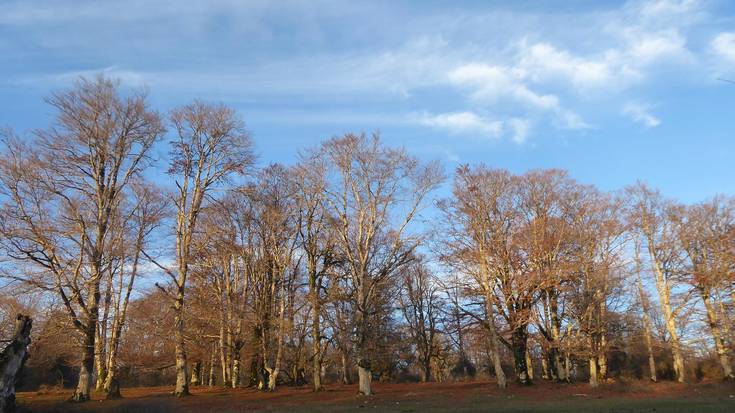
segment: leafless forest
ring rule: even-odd
[[[371,382],[466,381],[487,378],[502,388],[513,382],[530,386],[540,382],[587,382],[594,388],[619,379],[686,382],[733,380],[735,300],[735,199],[723,194],[694,205],[680,204],[640,181],[610,193],[577,181],[563,170],[532,170],[519,174],[477,163],[446,172],[439,162],[423,161],[375,134],[358,132],[330,138],[313,147],[282,149],[299,153],[293,165],[272,164],[259,157],[244,120],[230,107],[195,100],[164,114],[152,108],[148,94],[99,76],[50,94],[47,101],[53,125],[29,132],[3,130],[0,158],[0,336],[7,341],[19,312],[33,318],[29,357],[16,385],[20,389],[74,387],[74,401],[86,401],[95,390],[112,399],[125,395],[126,387],[168,385],[176,396],[186,396],[194,386],[250,387],[273,393],[283,386],[307,386],[316,391],[337,383],[355,383],[360,394],[371,395]]]

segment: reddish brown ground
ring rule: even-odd
[[[123,389],[124,399],[112,401],[95,400],[82,404],[74,404],[64,401],[71,396],[71,391],[41,393],[27,392],[18,394],[19,405],[23,410],[33,412],[152,412],[202,412],[299,411],[355,411],[359,408],[372,407],[379,411],[423,412],[430,411],[474,411],[473,407],[487,406],[514,411],[525,406],[573,406],[581,399],[585,403],[600,399],[618,402],[627,400],[634,401],[664,400],[694,403],[699,400],[708,401],[721,401],[735,410],[735,386],[730,384],[710,383],[687,385],[672,383],[651,384],[642,382],[608,384],[594,390],[584,383],[570,384],[557,384],[541,382],[529,387],[513,385],[501,392],[493,382],[436,383],[374,384],[375,395],[369,398],[356,397],[356,386],[331,385],[324,392],[314,393],[308,388],[281,387],[274,393],[264,393],[251,389],[193,388],[193,396],[180,399],[171,396],[172,387],[134,388]]]

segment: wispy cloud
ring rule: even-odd
[[[425,126],[445,131],[452,135],[460,135],[468,138],[496,140],[504,136],[509,137],[515,144],[524,144],[532,128],[532,120],[521,118],[511,118],[503,120],[493,119],[479,115],[473,112],[465,111],[463,112],[456,112],[436,114],[431,114],[425,113],[417,115],[413,115],[412,119],[417,123]]]
[[[473,135],[485,138],[496,138],[500,137],[503,131],[503,122],[486,118],[471,112],[455,112],[435,115],[423,114],[416,117],[417,122],[423,125],[444,130],[452,134],[466,134]]]
[[[707,19],[707,3],[695,0],[631,0],[621,6],[593,5],[576,14],[550,10],[541,14],[515,8],[476,7],[472,10],[453,9],[452,13],[438,6],[412,11],[412,19],[406,20],[402,5],[346,4],[335,0],[287,1],[288,7],[275,6],[266,0],[158,1],[131,0],[125,3],[104,4],[91,0],[26,2],[11,0],[0,5],[0,26],[24,41],[0,40],[0,51],[5,56],[23,55],[20,44],[29,44],[63,62],[74,58],[75,64],[26,65],[39,68],[9,74],[0,68],[1,82],[46,90],[68,84],[74,77],[102,72],[129,85],[147,85],[158,94],[232,101],[252,105],[283,105],[287,109],[275,108],[277,114],[296,105],[315,107],[326,113],[365,111],[367,115],[386,112],[385,106],[400,106],[400,113],[440,113],[414,123],[460,134],[476,133],[486,137],[507,135],[521,143],[541,128],[580,130],[600,127],[600,113],[618,113],[628,94],[645,97],[645,90],[675,70],[696,66],[702,54],[717,55],[722,62],[735,62],[735,32],[710,34],[714,40],[703,51],[698,43],[689,41],[690,28]],[[320,116],[298,112],[294,118],[316,119]],[[486,21],[496,21],[503,24],[489,26]]]
[[[711,44],[712,48],[717,55],[721,58],[725,60],[729,63],[735,63],[735,32],[724,32],[719,34],[712,40]]]
[[[653,128],[661,124],[661,120],[657,117],[651,114],[652,105],[640,102],[627,102],[622,109],[622,113],[634,121],[641,124],[647,128]]]

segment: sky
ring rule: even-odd
[[[574,1],[333,1],[137,0],[115,1],[57,0],[0,0],[0,127],[10,127],[23,136],[50,123],[53,113],[43,100],[50,92],[70,87],[77,77],[102,73],[132,88],[147,87],[153,107],[163,112],[197,98],[234,106],[251,131],[261,163],[294,161],[299,149],[315,146],[324,139],[350,132],[380,132],[385,144],[401,146],[422,159],[441,159],[448,172],[461,163],[480,163],[518,173],[537,168],[562,168],[580,181],[608,190],[617,190],[640,179],[661,189],[665,195],[686,202],[697,202],[719,193],[735,194],[735,82],[735,54],[735,2],[722,0]]]

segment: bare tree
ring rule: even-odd
[[[299,217],[299,243],[304,255],[309,289],[309,301],[311,309],[312,383],[314,391],[322,390],[321,378],[324,355],[322,324],[324,297],[327,288],[325,284],[329,273],[337,262],[338,258],[334,247],[335,237],[325,198],[326,180],[325,181],[326,166],[323,160],[316,153],[304,157],[293,171],[294,177],[295,195]]]
[[[671,219],[672,205],[661,196],[659,192],[652,190],[644,184],[640,183],[627,189],[629,199],[630,217],[631,223],[640,234],[646,245],[660,304],[665,320],[665,326],[670,339],[674,370],[678,382],[685,382],[684,362],[677,324],[677,317],[686,303],[684,299],[677,307],[672,304],[672,288],[680,281],[682,260],[674,224]]]
[[[179,397],[189,395],[184,320],[186,283],[190,265],[197,222],[204,204],[221,183],[225,182],[234,175],[248,173],[254,159],[250,137],[242,122],[230,107],[196,102],[176,109],[171,114],[171,122],[176,132],[176,136],[172,143],[169,175],[174,176],[177,190],[173,201],[176,209],[175,237],[176,241],[176,268],[172,269],[158,264],[169,277],[172,283],[172,289],[161,288],[171,300],[175,317],[175,342],[176,380],[175,395]]]
[[[369,322],[377,309],[375,300],[380,289],[387,280],[395,275],[397,269],[409,261],[421,238],[407,234],[407,227],[419,211],[426,196],[444,179],[437,163],[423,165],[400,149],[392,149],[382,146],[377,135],[369,139],[364,135],[347,134],[343,137],[329,140],[322,147],[322,154],[328,158],[330,178],[326,191],[328,205],[336,218],[337,245],[346,262],[351,291],[351,298],[355,313],[355,346],[359,377],[359,393],[370,396],[372,379],[371,364],[372,356],[368,351],[373,331]]]
[[[442,255],[443,261],[471,278],[473,287],[482,298],[484,317],[475,316],[488,331],[491,356],[499,388],[506,388],[506,379],[502,367],[499,344],[502,339],[495,319],[496,309],[507,304],[505,318],[515,332],[514,353],[523,356],[514,358],[519,381],[523,384],[528,384],[527,368],[525,364],[525,332],[530,319],[530,309],[537,295],[535,281],[524,277],[518,265],[513,242],[516,219],[517,182],[508,172],[491,170],[481,165],[474,169],[464,166],[457,169],[453,189],[454,199],[443,201],[441,205],[449,232],[449,241]],[[503,293],[508,293],[506,301]],[[522,282],[526,278],[529,284]]]
[[[680,207],[675,210],[674,219],[680,243],[688,258],[687,280],[696,290],[703,302],[708,324],[725,380],[735,380],[730,360],[728,347],[722,330],[721,317],[718,313],[718,306],[726,289],[727,277],[735,268],[731,255],[732,241],[729,237],[735,227],[735,201],[719,197],[706,202],[689,207]]]
[[[577,246],[571,252],[571,257],[574,276],[570,278],[569,287],[572,291],[568,305],[572,316],[570,328],[587,346],[577,342],[577,352],[587,356],[589,363],[589,382],[592,387],[597,387],[600,381],[606,379],[607,369],[608,332],[610,328],[609,307],[611,300],[620,295],[619,289],[621,285],[624,266],[622,255],[626,244],[625,227],[621,221],[621,202],[591,190],[585,196],[585,206],[575,218]]]
[[[133,185],[133,196],[130,202],[129,211],[118,225],[124,226],[119,231],[121,235],[116,246],[118,258],[116,280],[116,284],[113,289],[113,313],[109,343],[107,343],[106,372],[103,385],[107,400],[121,397],[118,376],[118,357],[123,329],[126,323],[128,306],[135,281],[138,275],[143,252],[147,245],[153,232],[157,228],[165,213],[165,203],[158,193],[159,189],[141,181]]]
[[[13,138],[5,139],[6,150],[0,161],[0,178],[3,183],[3,211],[0,226],[2,245],[8,255],[21,265],[29,265],[23,281],[57,294],[82,339],[79,381],[73,397],[75,401],[88,400],[93,376],[100,298],[100,286],[111,260],[108,254],[112,228],[111,222],[126,195],[125,188],[149,163],[148,152],[164,131],[157,113],[149,110],[145,92],[122,96],[117,83],[100,76],[92,81],[81,77],[71,89],[52,95],[47,101],[57,112],[55,126],[37,132],[32,144],[26,145]]]
[[[644,287],[641,273],[642,269],[641,248],[641,241],[639,235],[634,235],[634,268],[636,288],[641,309],[644,333],[644,337],[648,354],[649,373],[649,377],[652,382],[657,382],[657,372],[652,339],[652,331],[653,329],[650,316],[650,302],[648,294]]]
[[[422,372],[421,381],[426,382],[432,380],[431,367],[439,350],[438,326],[439,320],[439,305],[438,288],[426,263],[422,259],[418,259],[409,265],[402,268],[401,273],[401,284],[402,292],[399,296],[399,301],[404,318],[408,326],[409,333],[416,350]]]

